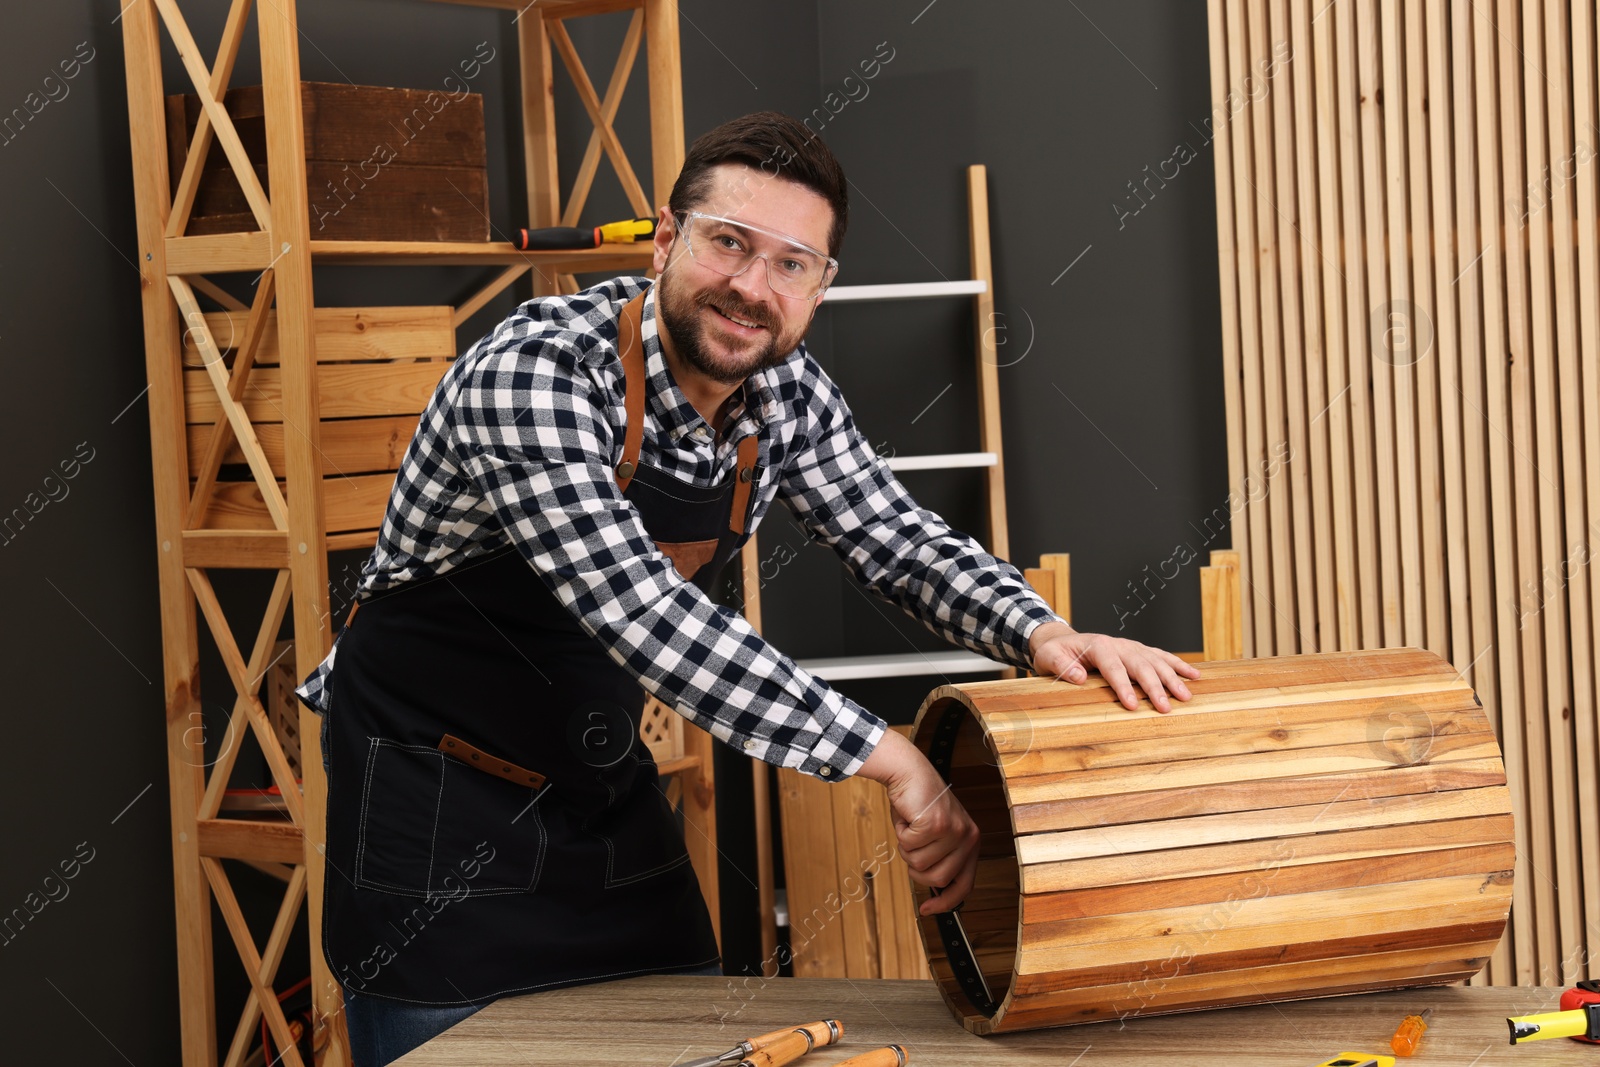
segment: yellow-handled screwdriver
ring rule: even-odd
[[[1391,1040],[1391,1047],[1396,1056],[1409,1057],[1415,1053],[1427,1028],[1427,1020],[1431,1012],[1431,1007],[1418,1014],[1408,1015],[1401,1023]]]

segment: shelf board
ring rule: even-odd
[[[343,241],[311,240],[313,263],[356,266],[409,265],[512,266],[527,265],[570,273],[637,269],[642,273],[651,267],[654,246],[650,242],[607,244],[594,249],[550,251],[523,251],[507,242]]]
[[[901,471],[985,467],[997,466],[999,461],[997,454],[992,452],[979,452],[975,453],[941,454],[914,456],[897,456],[888,458],[886,462],[890,469],[897,472]]]
[[[826,292],[823,303],[895,300],[978,295],[987,291],[987,283],[982,279],[938,282],[832,286]]]
[[[935,652],[837,657],[800,660],[797,664],[810,673],[829,682],[860,679],[912,676],[986,673],[1007,670],[1010,666],[968,651],[953,650]]]

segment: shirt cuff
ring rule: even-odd
[[[1004,647],[1011,653],[1010,662],[1025,670],[1032,670],[1032,658],[1030,652],[1030,640],[1033,633],[1039,626],[1053,622],[1065,622],[1040,599],[1031,598],[1020,603],[1003,617],[999,631]]]

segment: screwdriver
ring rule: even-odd
[[[744,1041],[723,1053],[698,1059],[679,1065],[679,1067],[730,1067],[794,1035],[798,1035],[798,1041],[803,1047],[801,1054],[813,1048],[830,1045],[841,1039],[843,1031],[842,1024],[839,1020],[825,1020],[771,1032]]]
[[[1427,1028],[1427,1020],[1432,1011],[1430,1007],[1419,1014],[1408,1015],[1402,1022],[1391,1040],[1391,1047],[1396,1056],[1409,1057],[1415,1053]]]
[[[532,229],[520,228],[514,231],[512,242],[520,250],[559,250],[595,248],[604,243],[629,243],[653,237],[656,220],[648,218],[636,218],[594,227],[549,227]]]

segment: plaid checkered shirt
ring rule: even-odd
[[[884,722],[770,646],[738,613],[712,602],[661,554],[614,480],[624,443],[624,389],[616,326],[621,307],[650,284],[643,278],[617,278],[572,296],[529,300],[469,349],[442,377],[400,466],[376,546],[363,569],[356,597],[435,577],[477,557],[513,544],[571,614],[644,689],[714,736],[772,764],[834,781],[855,773],[884,733]],[[675,385],[661,353],[653,291],[644,300],[642,338],[648,379],[642,461],[697,487],[719,484],[736,465],[736,442],[749,433],[759,437],[759,459],[750,532],[776,498],[782,497],[812,538],[833,547],[857,580],[953,641],[992,658],[1027,667],[1027,639],[1036,626],[1056,617],[1013,568],[915,503],[858,431],[841,393],[801,344],[784,363],[749,378],[720,441]],[[313,710],[325,714],[334,676],[339,641],[296,693]]]

